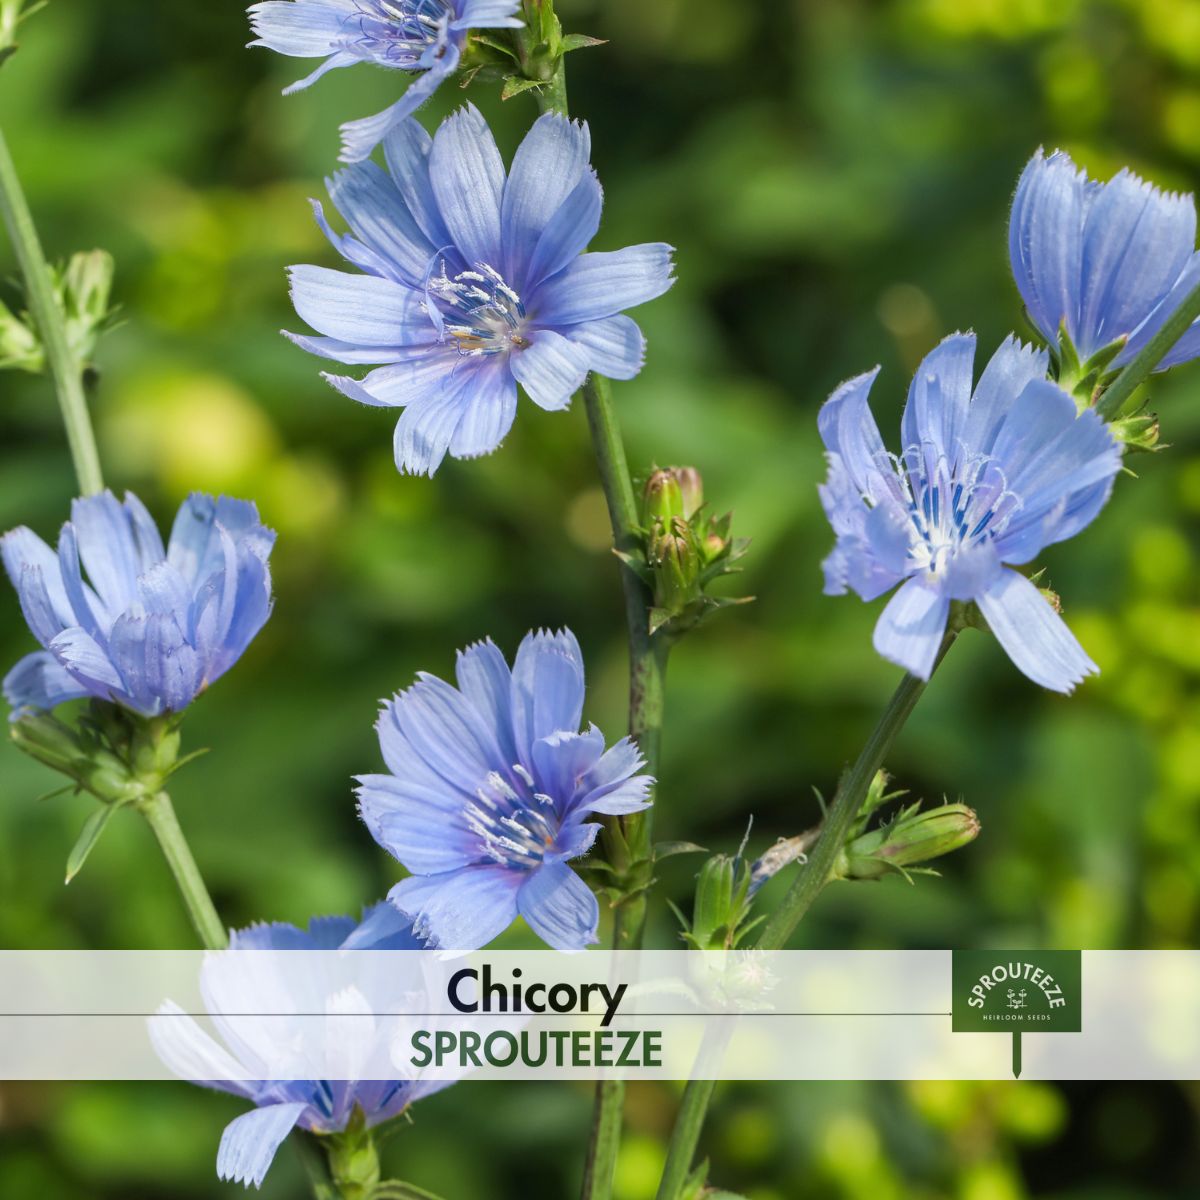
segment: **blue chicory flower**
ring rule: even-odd
[[[1045,377],[1049,357],[1010,338],[997,350],[972,393],[974,334],[956,334],[947,338],[922,361],[912,382],[902,422],[903,449],[898,458],[886,450],[867,402],[878,368],[842,384],[820,410],[819,426],[828,454],[829,474],[819,493],[838,542],[824,565],[826,594],[842,594],[849,588],[868,601],[903,583],[880,616],[873,640],[878,653],[923,678],[929,678],[947,622],[951,600],[975,601],[1009,657],[1033,682],[1066,693],[1096,668],[1037,586],[1009,566],[1028,564],[1043,547],[1070,538],[1090,523],[1106,502],[1121,464],[1121,449],[1093,409],[1078,413],[1072,397]]]
[[[1040,149],[1022,172],[1012,209],[1009,236],[1012,271],[1032,322],[1052,346],[1064,325],[1081,362],[1125,337],[1129,340],[1111,362],[1115,370],[1132,359],[1147,343],[1200,280],[1200,256],[1195,249],[1196,213],[1192,195],[1164,193],[1125,168],[1107,183],[1092,180],[1061,150],[1046,157]],[[1200,323],[1195,323],[1157,365],[1160,371],[1200,355]]]
[[[579,733],[584,694],[584,667],[576,638],[565,631],[530,633],[522,642],[511,670],[492,641],[479,642],[457,655],[457,688],[427,674],[384,706],[377,726],[382,752],[390,773],[359,776],[360,812],[372,836],[413,874],[393,887],[388,899],[402,912],[413,917],[418,932],[446,950],[473,950],[491,941],[520,914],[543,940],[556,949],[578,951],[596,940],[598,905],[593,893],[566,863],[590,850],[599,828],[588,816],[629,814],[647,808],[652,778],[637,773],[644,764],[635,743],[625,737],[606,751],[603,735],[594,725]]]
[[[216,1167],[220,1178],[260,1187],[280,1145],[295,1126],[321,1135],[344,1132],[357,1107],[361,1109],[369,1128],[399,1115],[414,1102],[448,1086],[450,1081],[424,1080],[291,1080],[265,1081],[244,1078],[283,1056],[291,1034],[282,1005],[278,1020],[245,1022],[246,997],[240,986],[228,987],[206,967],[202,985],[209,1014],[235,1058],[174,1003],[167,1002],[150,1021],[150,1037],[161,1059],[182,1078],[253,1101],[255,1109],[233,1120],[222,1134]],[[306,930],[284,923],[260,924],[230,934],[231,951],[421,950],[427,946],[392,906],[383,901],[365,911],[362,923],[342,916],[313,919]],[[365,1023],[372,1015],[351,997],[335,997],[327,1019],[334,1021],[342,1010]],[[285,977],[275,980],[263,977],[257,982],[265,991],[274,986],[294,1002],[295,979]],[[360,1024],[354,1032],[361,1038],[367,1026]],[[296,1034],[298,1043],[306,1039],[303,1029]]]
[[[348,168],[328,181],[330,195],[352,230],[342,237],[330,231],[318,204],[316,217],[342,256],[365,273],[358,276],[315,266],[292,267],[292,300],[299,316],[324,336],[287,335],[310,352],[347,364],[383,364],[361,379],[325,376],[340,391],[367,405],[404,408],[395,431],[394,454],[400,471],[433,474],[447,452],[459,459],[483,455],[496,450],[514,420],[518,382],[543,410],[564,409],[591,369],[619,380],[634,377],[642,367],[645,340],[634,321],[620,313],[664,293],[673,283],[670,246],[647,243],[608,253],[583,253],[599,227],[602,193],[590,164],[588,128],[551,112],[538,119],[519,147],[508,176],[487,123],[469,106],[446,119],[432,139],[415,120],[400,125],[385,140],[388,173],[369,162]]]
[[[330,70],[366,62],[418,75],[401,99],[376,115],[342,125],[342,160],[350,163],[366,159],[392,128],[414,113],[459,66],[470,29],[520,28],[523,24],[515,15],[520,0],[265,0],[250,7],[249,13],[256,40],[249,45],[262,45],[287,56],[324,59],[312,73],[284,90],[285,95],[304,89]]]
[[[64,524],[56,552],[25,526],[16,528],[0,538],[0,553],[29,627],[44,649],[25,656],[7,675],[2,688],[17,717],[25,709],[49,709],[64,701],[88,696],[113,701],[147,716],[180,711],[238,660],[268,618],[272,605],[268,559],[276,534],[262,525],[254,503],[194,494],[179,509],[166,550],[152,518],[137,497],[127,492],[123,505],[108,491],[73,501],[71,520]]]

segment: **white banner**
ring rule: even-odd
[[[459,1079],[466,1078],[976,1079],[1009,1077],[1014,1059],[1010,1023],[1036,1031],[1039,1005],[1065,1005],[1057,982],[1013,952],[998,952],[970,988],[953,983],[951,951],[622,952],[483,952],[457,957],[414,951],[43,952],[0,951],[0,1078],[15,1080]],[[1083,951],[1081,990],[1068,989],[1080,1032],[1026,1032],[1022,1047],[1023,1076],[1058,1079],[1200,1079],[1200,952],[1170,951]],[[996,1009],[995,1031],[954,1032],[951,1011],[972,1015],[985,1000]]]

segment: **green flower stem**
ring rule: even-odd
[[[623,563],[621,567],[630,655],[629,732],[636,741],[652,776],[658,772],[668,643],[649,634],[651,596],[638,576]],[[593,373],[584,384],[583,399],[617,551],[627,552],[640,549],[639,512],[608,380]],[[581,1193],[582,1200],[609,1200],[619,1145],[625,1089],[621,1080],[604,1080],[597,1083],[591,1133]],[[613,949],[635,949],[641,946],[645,926],[646,898],[644,890],[619,905],[614,916]],[[619,819],[631,863],[647,862],[652,856],[651,809]],[[561,60],[552,79],[534,93],[540,110],[569,115],[564,67]]]
[[[564,66],[560,61],[559,66],[552,77],[537,90],[537,101],[542,112],[553,111],[568,115],[568,106]]]
[[[1164,323],[1160,330],[1124,368],[1113,383],[1103,391],[1095,406],[1098,415],[1109,421],[1120,415],[1125,405],[1136,389],[1146,380],[1166,354],[1200,315],[1200,284],[1198,284]]]
[[[63,314],[54,290],[53,279],[38,238],[36,229],[6,142],[0,131],[0,210],[24,279],[28,306],[40,338],[53,379],[63,418],[80,491],[87,496],[102,491],[103,484],[99,458],[84,391],[82,366],[71,349],[67,339]]]
[[[763,951],[782,949],[827,882],[850,829],[861,808],[871,783],[899,733],[927,687],[927,681],[906,673],[855,763],[843,777],[821,827],[821,832],[805,865],[765,927],[756,946]],[[935,671],[960,631],[952,618],[933,665]]]
[[[682,1191],[689,1178],[706,1115],[716,1084],[716,1079],[697,1077],[697,1070],[707,1074],[716,1070],[725,1054],[731,1034],[727,1025],[723,1022],[715,1031],[707,1034],[697,1055],[692,1077],[687,1083],[671,1134],[666,1161],[655,1200],[680,1200]]]
[[[599,1080],[596,1085],[593,1109],[593,1119],[585,1163],[581,1192],[581,1200],[599,1200],[611,1194],[612,1180],[620,1143],[625,1092],[624,1080]]]
[[[717,1081],[709,1079],[692,1079],[687,1083],[670,1139],[667,1158],[655,1200],[677,1200],[689,1176],[710,1101]]]
[[[649,773],[656,776],[659,764],[668,646],[666,639],[649,634],[651,597],[645,585],[626,564],[621,566],[629,647],[629,733],[638,745]],[[592,373],[583,387],[584,401],[617,551],[634,554],[640,547],[638,509],[607,379]],[[641,891],[618,907],[614,927],[614,949],[635,949],[641,946],[646,913],[645,893]],[[632,864],[648,862],[652,855],[652,808],[619,819]]]
[[[182,831],[169,796],[164,790],[137,804],[156,837],[177,884],[199,938],[206,948],[214,950],[224,949],[228,944],[227,932],[220,919]]]
[[[844,777],[819,831],[807,863],[765,928],[756,946],[762,950],[781,950],[828,880],[854,819],[858,815],[870,785],[895,740],[927,686],[927,682],[906,673],[853,767]],[[687,1085],[671,1138],[667,1160],[656,1200],[678,1200],[681,1188],[688,1178],[715,1083],[711,1080],[693,1079]],[[934,664],[935,671],[960,631],[953,615]]]

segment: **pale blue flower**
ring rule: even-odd
[[[520,0],[265,0],[248,9],[256,39],[251,45],[262,45],[287,56],[324,59],[312,73],[284,90],[286,95],[307,87],[329,70],[365,62],[418,75],[400,100],[376,115],[342,125],[342,161],[363,161],[392,128],[411,115],[459,66],[469,29],[519,28],[524,24],[515,16]]]
[[[181,1078],[250,1100],[256,1107],[227,1125],[218,1148],[217,1170],[220,1178],[260,1187],[282,1141],[297,1127],[320,1135],[343,1132],[358,1106],[369,1128],[397,1116],[416,1101],[448,1086],[449,1081],[423,1080],[257,1080],[244,1078],[273,1062],[286,1062],[289,1050],[313,1040],[311,1018],[300,1012],[294,1027],[287,1013],[299,1002],[297,976],[280,971],[270,978],[271,963],[265,957],[253,981],[258,991],[248,1005],[246,973],[221,971],[219,958],[202,968],[202,988],[208,1013],[229,1050],[216,1041],[174,1003],[164,1004],[150,1022],[150,1037],[160,1058]],[[262,924],[231,933],[230,951],[421,950],[426,944],[386,901],[367,910],[361,923],[350,917],[315,918],[305,930],[284,923]],[[342,994],[327,1000],[329,1030],[337,1028],[339,1015],[354,1021],[353,1036],[362,1039],[379,1032],[363,999]],[[274,1010],[257,1008],[271,995],[278,1010],[271,1019],[246,1021],[247,1014]],[[368,923],[374,932],[362,936]],[[391,1037],[385,1024],[382,1036]]]
[[[1079,414],[1070,395],[1045,378],[1048,357],[1009,338],[990,360],[972,394],[974,334],[956,334],[947,338],[922,361],[912,382],[902,422],[902,454],[887,452],[867,402],[878,368],[841,385],[821,409],[818,426],[828,452],[829,474],[819,493],[838,542],[824,565],[826,594],[842,594],[849,588],[868,601],[901,584],[879,618],[873,641],[878,652],[921,678],[929,678],[946,626],[951,600],[976,602],[1005,651],[1021,671],[1044,687],[1066,693],[1096,668],[1047,599],[1029,579],[1009,567],[1027,564],[1046,546],[1070,538],[1090,523],[1106,502],[1121,464],[1121,449],[1093,409]]]
[[[367,405],[404,408],[395,431],[395,460],[402,471],[433,474],[445,455],[466,459],[495,451],[514,420],[518,382],[534,402],[548,411],[565,408],[590,371],[625,380],[641,371],[644,337],[624,310],[659,296],[672,285],[671,247],[661,244],[636,245],[610,253],[583,253],[599,227],[602,195],[589,161],[589,130],[554,113],[540,117],[518,148],[508,176],[490,131],[479,111],[469,106],[447,119],[432,138],[411,119],[393,131],[385,142],[388,172],[368,162],[347,169],[329,180],[330,195],[351,229],[345,236],[331,232],[318,205],[317,217],[340,254],[364,274],[350,274],[314,266],[292,267],[292,298],[298,315],[324,337],[288,335],[315,354],[349,364],[382,364],[361,379],[326,376],[337,389]]]
[[[1129,340],[1111,364],[1116,369],[1133,358],[1200,281],[1200,256],[1195,249],[1196,213],[1192,195],[1165,193],[1123,168],[1108,184],[1091,180],[1060,150],[1047,157],[1039,149],[1021,175],[1012,209],[1009,236],[1012,271],[1032,322],[1053,347],[1064,324],[1081,362],[1124,337]],[[1162,370],[1200,355],[1200,325],[1194,323],[1157,366]]]
[[[153,521],[139,499],[127,492],[123,505],[108,491],[73,501],[71,520],[63,526],[56,552],[25,526],[13,530],[0,539],[0,552],[30,630],[44,648],[25,657],[8,674],[2,687],[16,717],[26,708],[49,709],[62,702],[88,696],[117,703],[148,716],[180,711],[236,662],[269,617],[272,605],[268,559],[276,534],[262,525],[254,503],[194,494],[180,508],[166,549]]]
[[[606,751],[603,735],[594,725],[580,733],[585,669],[573,634],[529,633],[520,646],[512,670],[492,641],[479,642],[458,654],[456,688],[427,673],[385,705],[376,728],[389,774],[359,776],[360,812],[372,836],[413,874],[393,887],[388,899],[414,921],[418,932],[448,950],[469,950],[488,944],[520,914],[542,939],[557,950],[578,950],[595,941],[599,910],[595,896],[567,863],[590,850],[599,828],[588,816],[630,814],[646,808],[652,780],[638,771],[644,765],[636,744],[626,737]]]

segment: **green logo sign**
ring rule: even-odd
[[[1026,1032],[1080,1032],[1082,1028],[1082,980],[1080,951],[956,951],[952,952],[952,1029],[956,1032],[1004,1032],[1013,1034],[1013,1071],[1018,1077],[1021,1069],[1021,1033]]]

